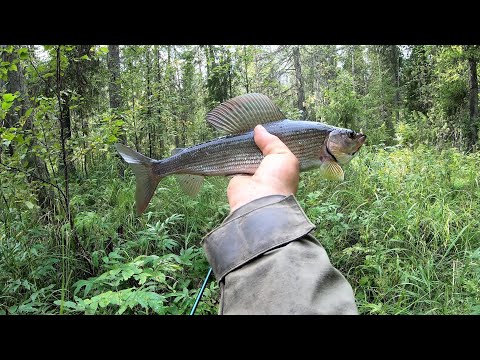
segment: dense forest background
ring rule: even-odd
[[[188,314],[209,267],[200,245],[201,238],[220,223],[229,211],[225,193],[227,178],[208,178],[199,196],[194,199],[182,194],[173,178],[163,179],[145,214],[136,217],[134,201],[135,180],[112,146],[119,141],[156,160],[168,156],[173,148],[188,146],[219,136],[205,121],[205,114],[226,99],[249,92],[260,92],[270,97],[290,119],[308,119],[367,133],[367,144],[345,170],[346,180],[340,184],[320,179],[314,171],[303,173],[297,197],[311,220],[317,225],[315,232],[334,264],[352,284],[361,314],[480,314],[480,156],[478,150],[478,69],[480,46],[398,45],[327,45],[303,46],[197,45],[108,46],[90,45],[42,46],[2,45],[0,49],[0,314]],[[217,314],[219,289],[215,281],[209,282],[196,314]]]

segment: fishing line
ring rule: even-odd
[[[212,268],[210,267],[199,293],[194,304],[190,313],[190,315],[194,315],[195,311],[202,296],[208,280],[211,274],[212,270]]]

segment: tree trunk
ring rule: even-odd
[[[393,45],[392,48],[392,57],[393,57],[392,61],[394,66],[395,86],[396,86],[395,93],[394,103],[396,124],[398,124],[400,120],[400,55],[399,50],[397,45]]]
[[[70,100],[68,93],[61,93],[61,110],[62,118],[61,116],[60,121],[62,136],[62,140],[65,144],[65,150],[67,155],[66,162],[60,160],[59,167],[60,171],[63,171],[63,166],[67,166],[70,175],[75,174],[75,168],[73,164],[70,159],[72,159],[72,151],[69,142],[72,136],[71,123]]]
[[[151,119],[152,113],[151,109],[152,103],[152,93],[150,77],[151,77],[151,67],[150,50],[150,46],[146,46],[145,53],[146,59],[146,64],[147,68],[146,79],[147,84],[146,88],[147,92],[147,119],[148,137],[149,157],[152,158],[152,151],[153,147],[152,140],[152,117]]]
[[[110,75],[109,88],[109,96],[110,108],[116,115],[118,112],[122,107],[121,89],[120,76],[120,56],[119,45],[109,45],[108,48],[107,64]],[[119,140],[122,144],[126,145],[127,142],[126,137],[126,133],[123,125],[121,125],[119,136]],[[118,171],[119,176],[123,179],[126,166],[122,160],[120,160]],[[121,159],[120,155],[117,154],[118,158]]]
[[[69,138],[76,136],[71,132],[76,129],[76,134],[85,152],[82,166],[87,174],[88,125],[87,118],[93,111],[95,101],[99,98],[97,91],[97,87],[92,86],[92,76],[98,72],[100,61],[93,56],[92,45],[77,45],[61,54],[66,57],[68,64],[63,70],[63,88],[69,90],[83,100],[79,102],[72,101],[68,94],[62,94],[62,111],[65,116],[66,135]],[[69,108],[74,105],[74,110]],[[71,169],[73,172],[73,162]],[[75,127],[74,125],[80,125]]]
[[[467,151],[474,151],[478,140],[478,88],[477,65],[477,60],[472,56],[468,59],[469,65],[470,80],[469,82],[470,86],[469,101],[469,123],[467,137]]]
[[[156,105],[158,117],[158,122],[157,120],[159,135],[159,152],[160,158],[163,158],[164,148],[165,147],[164,140],[164,125],[162,117],[162,110],[163,104],[161,104],[161,98],[160,93],[161,91],[160,86],[162,79],[162,73],[160,65],[160,50],[158,46],[159,45],[155,45],[155,79],[157,88],[156,95],[157,104]],[[154,130],[156,128],[154,125]]]
[[[227,78],[228,82],[228,87],[229,93],[228,98],[232,98],[233,96],[233,89],[232,85],[233,81],[233,76],[232,70],[233,72],[232,65],[231,56],[229,51],[227,48],[227,54],[228,70],[228,74]]]
[[[394,125],[392,119],[392,113],[385,98],[384,82],[385,80],[383,75],[383,71],[380,57],[381,55],[377,50],[377,62],[378,74],[380,83],[381,95],[380,117],[385,124],[386,130],[389,137],[386,141],[387,145],[392,145],[394,140],[395,134],[395,130]]]
[[[109,90],[110,109],[117,111],[121,109],[123,105],[121,94],[120,71],[120,58],[119,45],[108,45],[108,51],[109,49],[107,60],[108,69],[110,73]],[[122,125],[119,137],[122,144],[126,145],[126,134],[123,126]]]
[[[248,69],[248,63],[246,46],[244,44],[243,48],[244,52],[244,61],[245,77],[245,81],[246,93],[249,93],[249,86]]]
[[[120,83],[120,60],[119,45],[108,45],[108,54],[107,61],[108,67],[110,74],[109,91],[110,107],[112,109],[116,109],[120,108],[122,104],[120,90],[121,92]]]
[[[355,45],[351,45],[351,65],[352,83],[352,88],[355,93]]]
[[[135,147],[135,148],[137,152],[141,152],[140,147],[138,135],[137,130],[136,132],[137,127],[135,117],[135,96],[132,96],[132,119],[134,126]]]
[[[73,238],[76,245],[79,244],[79,240],[76,234],[72,215],[70,210],[69,185],[69,154],[67,148],[67,142],[68,136],[71,136],[69,115],[65,114],[65,106],[67,105],[62,97],[62,90],[61,61],[62,53],[61,46],[57,44],[56,55],[56,93],[59,110],[60,134],[61,148],[61,154],[62,160],[59,166],[59,168],[63,170],[65,187],[64,190],[64,200],[67,220],[70,226],[70,230]],[[68,249],[68,243],[65,238],[65,244]],[[66,118],[68,115],[68,121]],[[81,248],[81,244],[79,248]]]
[[[294,65],[296,77],[297,97],[297,107],[302,113],[301,119],[307,119],[307,110],[305,106],[305,97],[303,80],[300,61],[300,55],[299,46],[294,46],[293,51]]]
[[[99,66],[99,61],[90,57],[91,53],[92,45],[76,45],[76,57],[81,59],[85,55],[89,56],[90,60],[87,61],[83,60],[74,63],[76,66],[76,71],[80,78],[79,85],[80,85],[79,94],[88,101],[91,97],[91,84],[89,75],[93,72],[96,72]],[[88,110],[93,105],[85,103],[78,107],[81,124],[82,138],[82,144],[84,152],[83,161],[83,167],[86,178],[88,176],[87,167],[87,162],[88,146],[87,141],[89,133],[88,122]]]

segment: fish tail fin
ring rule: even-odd
[[[135,196],[137,213],[138,215],[142,214],[148,205],[160,181],[164,177],[154,174],[153,169],[154,160],[143,155],[121,144],[115,144],[116,149],[125,161],[131,166],[136,178],[136,191]]]

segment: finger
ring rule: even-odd
[[[281,154],[290,153],[290,151],[286,145],[276,136],[270,133],[261,125],[257,125],[254,130],[254,139],[256,144],[265,156],[271,154]]]

